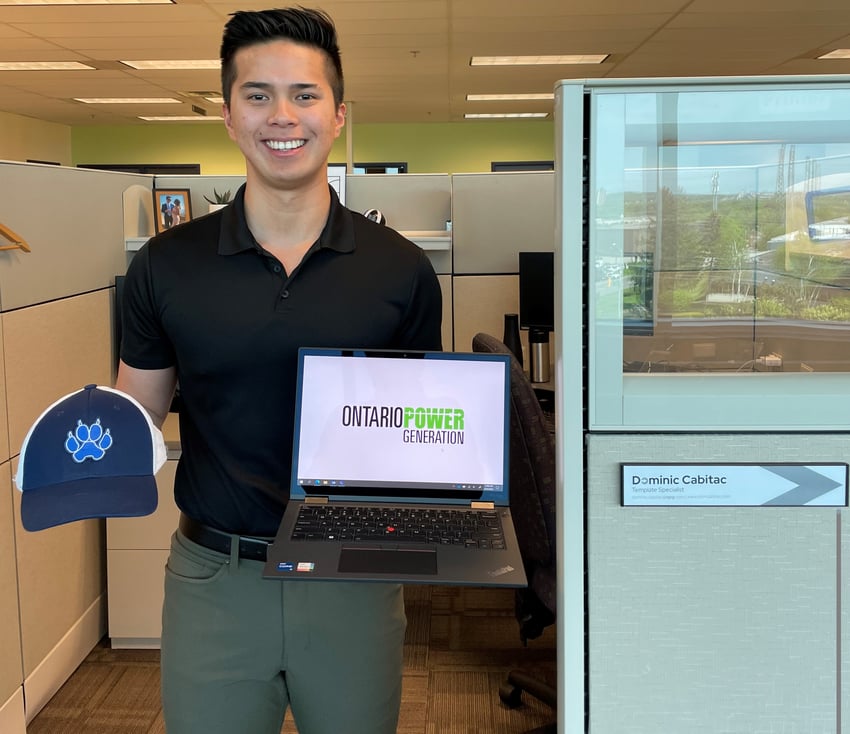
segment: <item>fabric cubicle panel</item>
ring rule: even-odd
[[[521,251],[553,251],[555,244],[555,178],[552,172],[457,174],[452,176],[454,254],[453,273],[458,275],[518,273],[517,253]]]
[[[5,352],[10,442],[16,455],[31,424],[51,402],[89,383],[112,384],[111,288],[96,291],[2,314]],[[21,638],[25,680],[42,665],[72,628],[78,625],[105,590],[103,562],[103,522],[94,520],[69,524],[36,533],[25,532],[20,524],[20,496],[16,489],[12,494],[15,505],[15,543],[21,616]],[[28,708],[35,697],[27,693]],[[17,466],[17,457],[12,460],[13,472]]]
[[[126,268],[122,190],[150,178],[143,176],[27,164],[0,163],[0,222],[24,239],[32,251],[10,250],[0,252],[0,307],[4,312],[112,286],[114,276]],[[75,328],[81,332],[84,322]]]
[[[834,508],[726,507],[622,507],[620,503],[620,462],[653,463],[687,456],[690,462],[846,462],[846,436],[765,434],[593,435],[587,439],[587,541],[589,673],[590,709],[595,731],[604,734],[669,732],[671,725],[695,734],[766,731],[811,731],[847,734],[838,729],[840,703],[848,701],[846,677],[840,692],[837,664],[847,671],[847,631],[841,645],[836,632],[850,626],[850,609],[839,601],[848,584],[848,511]],[[843,537],[843,563],[838,555],[840,533]]]
[[[32,718],[103,635],[105,627],[105,591],[103,522],[94,520],[62,526],[37,533],[26,533],[20,524],[20,495],[12,482],[21,445],[32,422],[56,399],[88,383],[111,384],[113,377],[112,326],[113,277],[126,269],[123,190],[148,181],[149,177],[41,165],[4,162],[0,166],[0,223],[25,240],[31,251],[12,249],[0,251],[0,325],[2,336],[3,393],[0,444],[5,462],[1,489],[7,498],[8,516],[0,513],[0,533],[11,545],[1,558],[13,564],[12,572],[0,565],[0,649],[5,650],[0,667],[0,706],[9,699],[9,686],[13,686],[12,698],[25,699],[27,720]]]
[[[516,275],[474,275],[470,276],[454,276],[453,281],[455,312],[454,332],[455,336],[455,351],[468,351],[472,349],[472,339],[476,333],[483,332],[501,338],[504,330],[504,313],[517,313],[518,305],[518,280]]]
[[[15,561],[15,543],[14,539],[15,525],[13,517],[11,462],[7,461],[0,464],[0,495],[4,499],[0,504],[0,649],[3,653],[0,657],[0,707],[14,695],[21,687],[23,679],[23,669],[20,638],[20,623],[18,605],[17,575]]]

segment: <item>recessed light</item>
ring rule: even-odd
[[[528,112],[524,113],[467,113],[464,115],[465,119],[493,119],[516,118],[545,118],[549,116],[549,113],[543,112]]]
[[[140,116],[137,118],[146,121],[176,122],[193,121],[191,122],[218,120],[223,120],[222,116],[182,115],[177,115],[175,116]]]
[[[49,62],[45,61],[37,62],[0,62],[0,71],[36,71],[65,70],[95,70],[94,67],[78,62]]]
[[[554,93],[523,93],[521,94],[470,94],[466,95],[466,101],[533,101],[554,100]]]
[[[817,57],[817,59],[821,60],[844,59],[850,59],[850,49],[840,48],[841,49],[836,49],[830,52]]]
[[[223,104],[224,100],[223,96],[206,96],[205,99],[209,102],[215,104]]]
[[[180,100],[172,98],[74,98],[75,101],[87,104],[163,104],[180,103]]]
[[[121,63],[138,70],[216,70],[220,69],[220,61],[216,59],[213,60],[120,60]]]
[[[588,64],[600,64],[607,58],[609,54],[574,54],[572,55],[546,55],[524,56],[473,56],[470,61],[470,66],[495,66],[518,65],[565,65]]]

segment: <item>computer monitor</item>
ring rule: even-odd
[[[519,313],[520,329],[548,332],[554,331],[554,252],[518,252],[519,270]]]

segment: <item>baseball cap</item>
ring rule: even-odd
[[[157,490],[154,476],[167,458],[167,450],[161,433],[143,407],[130,396],[116,389],[91,384],[60,399],[47,408],[31,427],[21,449],[15,483],[22,493],[21,518],[25,530],[35,531],[78,520],[107,517],[131,517],[151,514],[157,507]]]

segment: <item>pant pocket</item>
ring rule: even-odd
[[[216,553],[185,539],[178,531],[172,536],[171,548],[166,567],[166,576],[175,581],[194,584],[208,584],[215,581],[226,572],[229,565],[229,559],[222,554]]]

